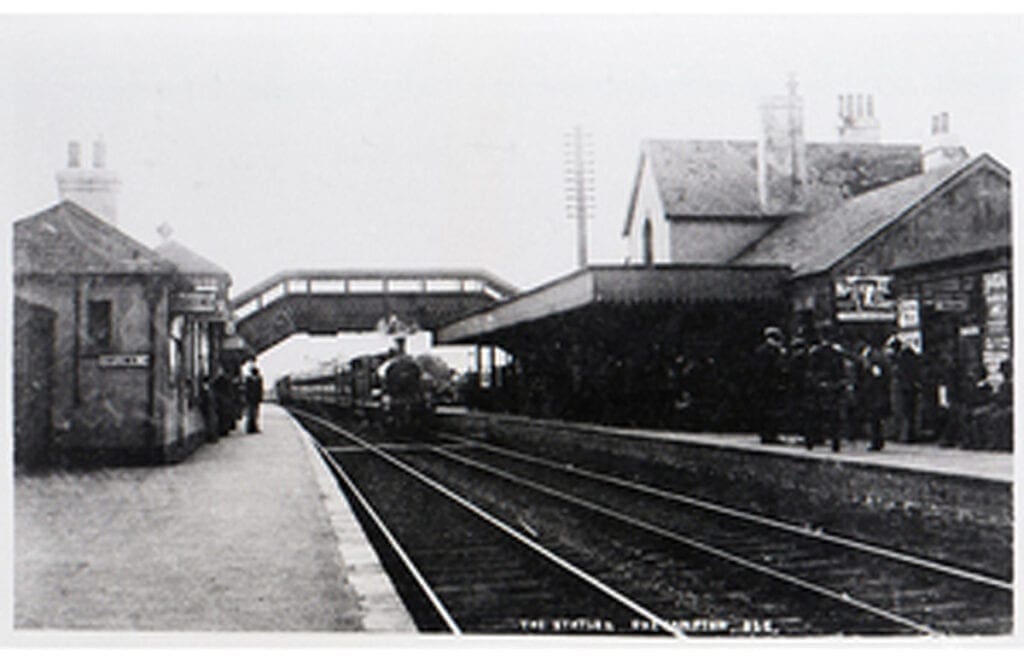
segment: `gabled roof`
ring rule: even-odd
[[[188,275],[208,275],[230,280],[229,273],[216,264],[174,240],[168,240],[153,249],[156,253],[175,264],[180,271]]]
[[[644,148],[668,217],[687,216],[761,216],[761,210],[757,187],[757,143],[752,141],[704,140],[649,140],[644,142]]]
[[[757,141],[748,140],[649,140],[642,142],[642,155],[646,155],[668,218],[737,218],[764,217],[757,187]],[[807,178],[806,199],[808,213],[834,206],[846,198],[895,181],[920,173],[920,146],[915,144],[839,143],[812,143],[806,143]],[[629,233],[635,202],[635,195],[631,200],[623,234]],[[637,173],[636,192],[642,173],[642,167]]]
[[[101,274],[175,274],[175,266],[145,246],[72,201],[66,200],[36,214],[14,223],[14,262],[16,275]]]
[[[1008,169],[984,153],[976,158],[907,178],[849,199],[835,208],[808,215],[795,216],[783,222],[737,257],[732,263],[740,265],[769,264],[786,264],[792,267],[797,277],[827,270],[889,225],[897,221],[931,196],[948,188],[983,165],[991,166],[1008,177]]]

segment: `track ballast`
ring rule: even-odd
[[[587,471],[584,466],[552,461],[460,438],[384,446],[362,439],[323,419],[297,412],[304,425],[327,444],[326,454],[370,504],[420,573],[414,575],[362,509],[360,516],[421,629],[484,633],[683,633],[691,635],[893,635],[1006,633],[1012,625],[1012,591],[999,582],[879,553],[866,544],[849,543],[739,515],[686,501],[666,492]],[[432,593],[443,611],[426,600]]]

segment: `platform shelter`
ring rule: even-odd
[[[736,267],[695,264],[640,266],[591,266],[545,284],[491,308],[437,330],[436,341],[442,344],[473,344],[492,349],[497,346],[510,354],[509,363],[491,369],[493,353],[483,354],[483,373],[492,376],[483,398],[489,407],[534,415],[555,415],[616,423],[662,423],[693,419],[721,428],[739,426],[745,394],[743,372],[765,326],[781,322],[786,316],[785,288],[790,269],[777,266]]]

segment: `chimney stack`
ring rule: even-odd
[[[921,159],[922,171],[926,172],[962,161],[968,157],[967,152],[960,144],[959,138],[954,134],[950,132],[950,121],[948,112],[944,111],[931,117],[931,134],[922,142],[921,151]]]
[[[57,172],[56,177],[59,200],[72,200],[107,222],[117,225],[117,195],[121,185],[115,173],[106,169],[106,156],[105,143],[100,139],[93,143],[93,155],[92,168],[81,168],[80,143],[73,141],[68,143],[68,167]]]
[[[787,95],[773,96],[763,100],[760,106],[762,132],[758,142],[757,181],[760,201],[763,214],[771,216],[784,215],[802,211],[805,207],[806,151],[803,129],[802,99],[797,95],[797,83],[794,75],[790,75]]]
[[[873,95],[861,93],[853,94],[839,95],[839,120],[838,131],[840,142],[847,143],[876,143],[880,141],[880,121],[875,117]]]

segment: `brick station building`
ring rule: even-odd
[[[206,438],[206,423],[200,408],[200,387],[218,357],[227,317],[227,273],[176,244],[162,246],[157,253],[130,237],[91,210],[99,210],[116,220],[116,177],[103,167],[103,148],[99,144],[92,170],[79,166],[77,145],[72,144],[68,168],[57,174],[62,202],[14,223],[15,458],[20,466],[67,460],[180,460]]]
[[[862,339],[879,344],[891,335],[917,350],[928,369],[923,390],[922,427],[930,436],[940,436],[939,410],[955,391],[961,394],[980,384],[998,391],[1012,355],[1010,172],[988,153],[970,158],[950,130],[946,113],[932,117],[931,133],[921,145],[878,143],[879,123],[868,95],[840,97],[840,141],[810,144],[803,139],[802,101],[791,88],[789,95],[770,98],[761,107],[762,135],[755,141],[645,141],[624,230],[630,264],[650,265],[702,260],[732,267],[782,265],[792,270],[782,292],[789,305],[786,320],[778,322],[793,334],[807,332],[827,322],[837,324],[840,339],[852,346]]]
[[[644,140],[622,233],[627,245],[626,267],[588,267],[439,331],[439,341],[499,345],[516,358],[509,368],[516,390],[493,390],[501,406],[533,413],[664,424],[679,391],[663,375],[694,370],[669,367],[673,362],[714,364],[696,372],[701,387],[714,375],[706,410],[684,427],[744,429],[750,356],[765,324],[779,325],[794,337],[827,323],[837,325],[840,339],[852,346],[865,339],[879,345],[893,335],[916,350],[924,361],[919,431],[935,439],[943,435],[943,410],[980,385],[990,396],[1003,385],[1012,350],[1010,171],[987,153],[970,158],[950,130],[946,113],[933,117],[930,136],[920,144],[879,142],[880,126],[871,96],[841,95],[838,142],[808,142],[804,140],[802,101],[792,84],[788,94],[766,99],[760,108],[762,134],[753,140]],[[1005,418],[1001,444],[984,435],[982,446],[1010,446]],[[565,404],[564,394],[589,405]]]

